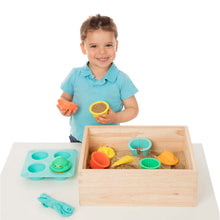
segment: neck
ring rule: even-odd
[[[97,80],[98,80],[105,76],[109,69],[110,69],[111,65],[109,67],[105,68],[101,68],[94,65],[90,63],[88,65],[93,74]]]

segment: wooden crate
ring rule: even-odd
[[[82,146],[79,164],[79,201],[81,206],[170,206],[195,206],[197,202],[197,185],[198,173],[196,163],[188,129],[186,126],[87,126],[85,129]],[[165,150],[169,150],[173,152],[184,151],[185,169],[159,169],[155,170],[137,169],[89,169],[88,165],[91,152],[96,151],[98,147],[106,145],[111,146],[117,151],[128,151],[128,142],[132,139],[137,137],[144,137],[149,138],[152,142],[152,146],[151,150],[161,152]]]

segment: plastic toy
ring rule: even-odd
[[[112,165],[112,167],[117,166],[131,162],[132,162],[136,159],[134,157],[127,155],[121,158]]]
[[[40,201],[44,207],[50,207],[56,211],[62,216],[66,216],[65,217],[72,215],[73,212],[75,208],[68,204],[61,201],[58,201],[54,199],[48,195],[44,193],[42,194],[38,197],[39,202]]]
[[[89,111],[91,112],[94,117],[97,117],[103,114],[108,114],[109,106],[107,102],[103,101],[97,101],[90,105]]]
[[[92,152],[91,157],[91,161],[90,159],[89,166],[93,169],[102,169],[106,168],[110,166],[110,161],[106,154],[105,154],[101,152],[96,151]]]
[[[176,165],[179,161],[179,160],[172,152],[168,151],[165,151],[161,153],[157,158],[163,165],[171,165],[169,166],[173,165]]]
[[[29,178],[33,180],[40,180],[46,178],[53,178],[59,180],[63,180],[74,175],[75,171],[76,162],[77,156],[77,151],[74,149],[43,149],[39,150],[37,149],[35,150],[31,150],[27,153],[22,170],[21,175],[23,177]],[[71,164],[71,165],[70,169],[65,172],[62,173],[54,172],[49,168],[50,163],[58,157],[63,157],[67,159]]]
[[[115,156],[115,151],[110,147],[106,146],[102,146],[100,147],[99,147],[97,151],[100,152],[105,153],[108,157],[109,158],[111,159],[112,158]]]
[[[61,99],[58,99],[58,104],[60,108],[61,106],[62,111],[70,111],[72,112],[77,110],[78,108],[77,104]]]
[[[128,144],[128,148],[129,148],[132,154],[132,155],[137,156],[138,156],[138,152],[137,149],[141,151],[142,153],[143,151],[143,156],[147,156],[152,145],[152,143],[149,139],[145,138],[135,138],[131,140],[130,140]]]
[[[158,169],[161,165],[160,161],[154,158],[143,158],[145,159],[141,159],[139,162],[139,163],[141,167],[141,169]]]
[[[68,171],[71,167],[71,162],[64,157],[60,156],[56,158],[50,163],[49,168],[54,172],[60,173]]]

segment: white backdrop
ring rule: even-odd
[[[188,125],[193,143],[202,143],[205,153],[218,204],[220,204],[219,154],[220,150],[219,138],[220,112],[219,97],[220,89],[218,76],[220,72],[220,2],[216,0],[189,0],[181,1],[173,0],[146,1],[142,0],[130,1],[108,1],[98,0],[76,1],[40,0],[36,1],[24,0],[0,0],[0,89],[1,101],[0,126],[1,130],[0,161],[0,170],[2,170],[13,142],[68,142],[69,128],[68,119],[60,115],[56,107],[56,103],[61,93],[60,84],[72,68],[84,65],[87,60],[80,50],[80,43],[79,30],[82,22],[90,15],[100,14],[111,16],[117,24],[119,33],[119,49],[115,63],[123,71],[127,73],[139,89],[137,96],[140,108],[139,117],[126,124],[133,125]]]

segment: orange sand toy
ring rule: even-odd
[[[176,165],[179,161],[178,159],[172,152],[168,151],[165,151],[161,153],[157,158],[162,164],[167,165],[171,165],[169,166],[173,165]]]
[[[94,151],[91,155],[91,159],[89,163],[89,166],[93,169],[102,169],[106,168],[110,166],[110,161],[106,154],[102,153],[103,152]]]
[[[61,107],[62,111],[72,111],[70,112],[76,111],[78,107],[77,104],[71,102],[61,99],[59,99],[58,102],[59,107]]]

